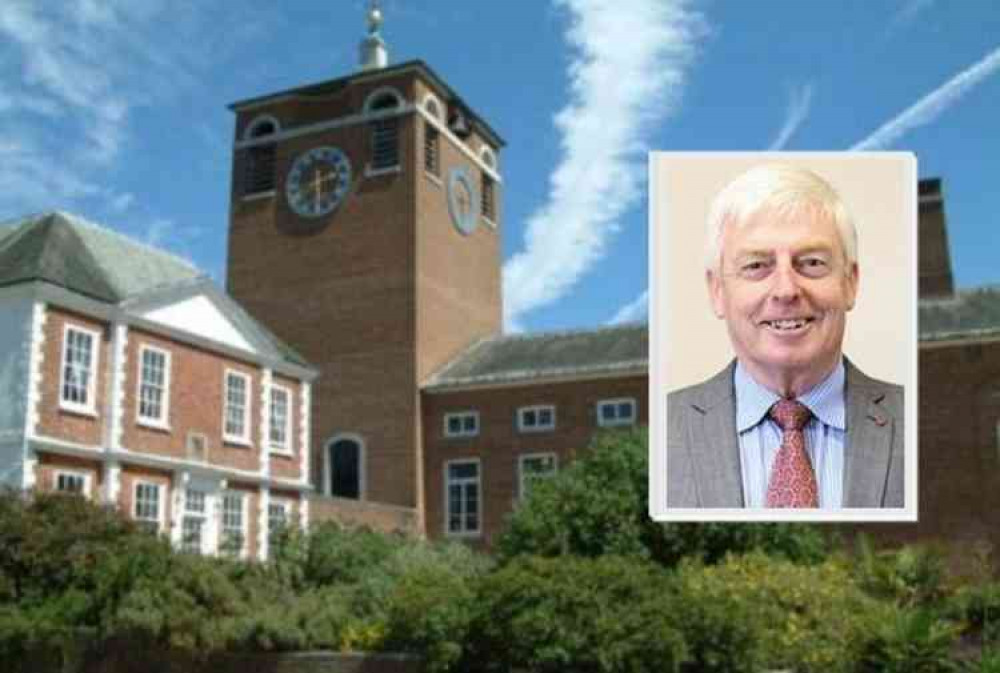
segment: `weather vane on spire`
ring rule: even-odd
[[[370,70],[384,68],[388,63],[388,54],[386,46],[379,32],[384,19],[378,0],[370,0],[367,17],[368,25],[368,36],[360,42],[360,66],[362,70]]]

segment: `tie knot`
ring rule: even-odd
[[[769,412],[770,415],[783,430],[801,430],[811,417],[812,415],[808,407],[795,400],[782,399],[773,405]]]

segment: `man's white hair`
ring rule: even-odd
[[[840,197],[830,184],[814,172],[789,164],[773,163],[759,165],[738,176],[718,193],[712,203],[707,220],[706,269],[714,273],[719,273],[722,259],[722,240],[725,226],[743,227],[756,213],[767,211],[777,217],[803,215],[828,217],[836,227],[847,260],[846,273],[857,263],[857,237],[854,221]]]

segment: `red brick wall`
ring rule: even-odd
[[[90,479],[90,498],[96,500],[100,500],[103,487],[103,472],[99,461],[51,454],[44,452],[39,452],[35,470],[36,484],[35,489],[41,492],[55,491],[55,477],[57,472],[64,470],[71,472],[89,475]]]
[[[560,468],[564,467],[585,449],[598,429],[596,405],[599,400],[618,398],[635,398],[637,405],[638,425],[648,424],[647,392],[648,382],[646,375],[621,378],[499,388],[484,390],[422,395],[425,456],[426,523],[428,536],[438,537],[443,534],[444,512],[444,466],[449,459],[480,458],[483,539],[487,543],[504,527],[504,518],[517,501],[519,455],[533,453],[555,452]],[[556,428],[553,432],[518,433],[516,415],[518,407],[551,404],[556,406]],[[476,409],[480,415],[479,436],[467,438],[445,438],[443,424],[444,413]]]
[[[108,387],[106,376],[110,347],[106,324],[53,306],[49,306],[45,323],[39,406],[39,423],[36,431],[42,435],[81,444],[96,446],[101,445],[105,420],[104,408]],[[95,345],[99,350],[96,371],[92,373],[96,378],[96,398],[94,406],[96,417],[60,408],[59,400],[65,329],[66,324],[97,332],[98,338]]]
[[[209,439],[209,462],[238,469],[255,471],[260,469],[260,372],[256,365],[242,362],[137,329],[130,329],[126,349],[125,394],[122,445],[129,450],[183,459],[187,458],[186,441],[189,432],[204,433]],[[147,427],[137,421],[138,380],[141,363],[139,356],[142,345],[149,345],[171,352],[169,430]],[[250,406],[250,447],[222,441],[224,373],[227,368],[250,375],[251,380],[248,402]]]
[[[420,534],[417,509],[413,508],[406,508],[370,502],[365,502],[315,495],[309,497],[309,511],[310,525],[324,521],[335,521],[346,526],[365,526],[384,532],[400,532],[416,535]]]
[[[1000,449],[998,445],[997,424],[1000,419],[1000,343],[942,347],[924,344],[919,351],[919,521],[915,524],[870,525],[861,528],[887,541],[946,540],[960,543],[956,549],[971,549],[968,545],[981,540],[991,542],[994,549],[1000,548]]]
[[[159,484],[162,490],[160,504],[164,509],[161,521],[165,522],[161,532],[168,535],[173,524],[172,501],[172,474],[168,472],[140,467],[133,465],[123,465],[120,474],[121,479],[119,499],[118,505],[123,513],[130,518],[134,518],[134,499],[136,482],[149,482]]]
[[[366,125],[348,126],[284,141],[277,146],[277,191],[274,197],[244,201],[234,188],[229,240],[227,286],[232,295],[254,315],[320,369],[322,375],[313,386],[312,423],[313,481],[319,484],[324,444],[337,433],[355,433],[363,437],[367,450],[368,498],[408,506],[415,505],[416,381],[414,345],[415,328],[413,178],[415,138],[412,115],[399,118],[401,172],[377,177],[363,177],[370,158],[370,128]],[[319,145],[336,145],[348,155],[352,168],[352,186],[343,203],[310,234],[301,226],[315,224],[291,213],[284,195],[284,179],[297,155]],[[376,87],[394,85],[412,101],[412,74],[395,79],[361,83],[327,99],[278,103],[269,109],[288,128],[359,112],[366,95]],[[263,109],[238,115],[238,130]],[[234,158],[234,175],[240,175],[242,157]]]

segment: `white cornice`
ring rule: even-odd
[[[475,152],[469,147],[450,130],[447,125],[426,110],[422,107],[417,107],[416,111],[424,120],[431,124],[445,137],[484,173],[488,175],[496,184],[503,184],[503,179],[495,168],[490,166]]]
[[[41,435],[34,435],[29,441],[35,451],[46,451],[81,458],[140,465],[170,471],[186,470],[195,473],[205,474],[258,485],[268,485],[273,488],[300,491],[309,491],[313,488],[308,482],[275,478],[263,478],[260,473],[217,465],[209,464],[123,449],[107,450],[99,446],[83,444]]]
[[[330,120],[286,129],[277,133],[250,140],[239,140],[234,143],[234,151],[256,146],[276,143],[295,138],[344,127],[369,123],[378,120],[402,116],[414,112],[416,108],[411,104],[406,103],[394,108],[372,112],[349,115]]]
[[[568,383],[597,380],[629,378],[639,376],[648,376],[648,365],[643,363],[593,371],[553,371],[532,376],[518,374],[507,377],[497,377],[489,380],[473,378],[440,383],[426,383],[420,388],[421,392],[431,394],[444,394],[458,392]]]
[[[370,123],[377,120],[401,116],[416,113],[432,125],[483,172],[489,176],[498,184],[502,184],[503,180],[499,173],[485,162],[440,120],[426,111],[422,106],[417,106],[411,103],[406,103],[397,108],[369,113],[349,115],[335,119],[293,128],[260,138],[251,140],[239,140],[234,143],[234,151],[259,145],[281,142],[286,140],[354,125]]]

